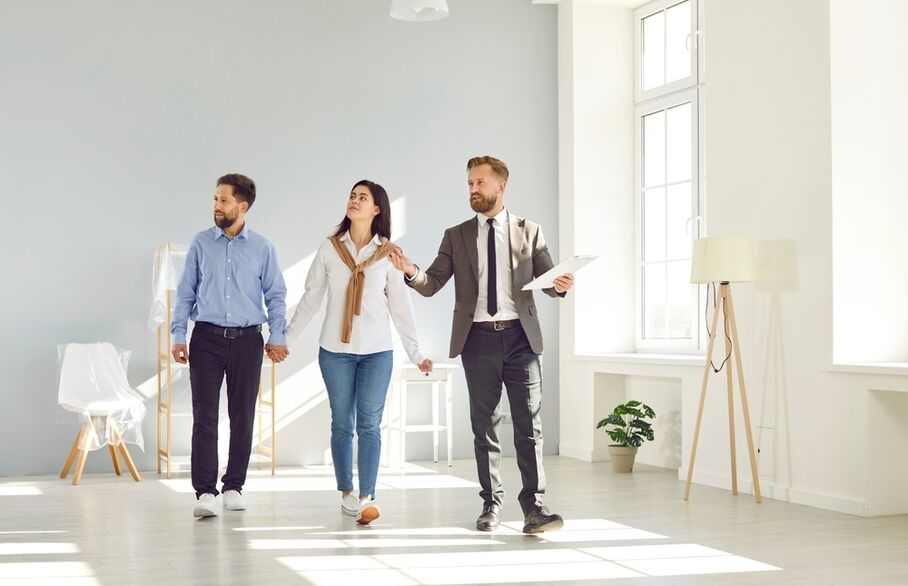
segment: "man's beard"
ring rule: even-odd
[[[219,218],[216,214],[214,217],[214,221],[217,226],[222,229],[226,229],[231,227],[235,224],[238,219],[238,215],[231,217],[225,214],[225,215]]]
[[[471,208],[478,213],[485,213],[495,208],[496,200],[496,196],[484,196],[480,193],[477,200],[471,194],[470,202]]]

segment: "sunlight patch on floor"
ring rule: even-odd
[[[781,568],[697,544],[659,544],[592,547],[559,547],[559,544],[591,543],[645,539],[669,539],[665,536],[602,519],[567,520],[562,531],[528,536],[519,532],[520,523],[510,522],[484,539],[472,539],[468,537],[479,532],[459,527],[392,529],[375,530],[358,539],[325,539],[249,540],[251,549],[324,549],[351,550],[368,548],[494,545],[493,549],[441,552],[350,554],[339,551],[332,555],[282,556],[276,559],[310,583],[319,586],[352,586],[367,583],[371,586],[414,586],[509,583],[546,583],[576,580],[602,580],[637,577],[658,577],[775,571]],[[352,535],[352,532],[315,532],[307,535]],[[526,549],[528,538],[541,546],[537,549]],[[467,536],[459,539],[436,538],[449,535]],[[524,549],[510,550],[506,546],[517,544]]]

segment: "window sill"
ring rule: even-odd
[[[703,368],[706,359],[705,355],[687,354],[629,353],[606,353],[602,354],[595,354],[573,355],[575,360],[608,363],[615,363],[641,365],[674,366],[679,366]]]
[[[908,363],[902,362],[867,362],[865,363],[837,363],[825,365],[822,370],[829,372],[851,374],[908,376]]]

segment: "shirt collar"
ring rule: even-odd
[[[216,225],[212,227],[212,233],[216,240],[222,237],[228,238],[225,233],[223,229]],[[249,228],[248,227],[248,223],[244,222],[243,228],[240,232],[234,239],[244,238],[242,239],[248,239]]]
[[[493,219],[499,224],[506,224],[509,216],[507,208],[503,208]],[[478,213],[476,217],[480,227],[487,224],[488,217],[481,213]]]
[[[343,242],[353,242],[348,229],[341,237],[340,240]],[[378,246],[381,245],[381,238],[378,234],[374,234],[370,242]]]

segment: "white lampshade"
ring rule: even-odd
[[[449,12],[446,0],[392,0],[390,12],[390,16],[398,20],[414,22],[439,20],[448,16]]]
[[[753,245],[750,238],[742,237],[732,238],[701,238],[694,241],[691,277],[691,283],[730,282],[749,282],[755,280],[755,263]]]

